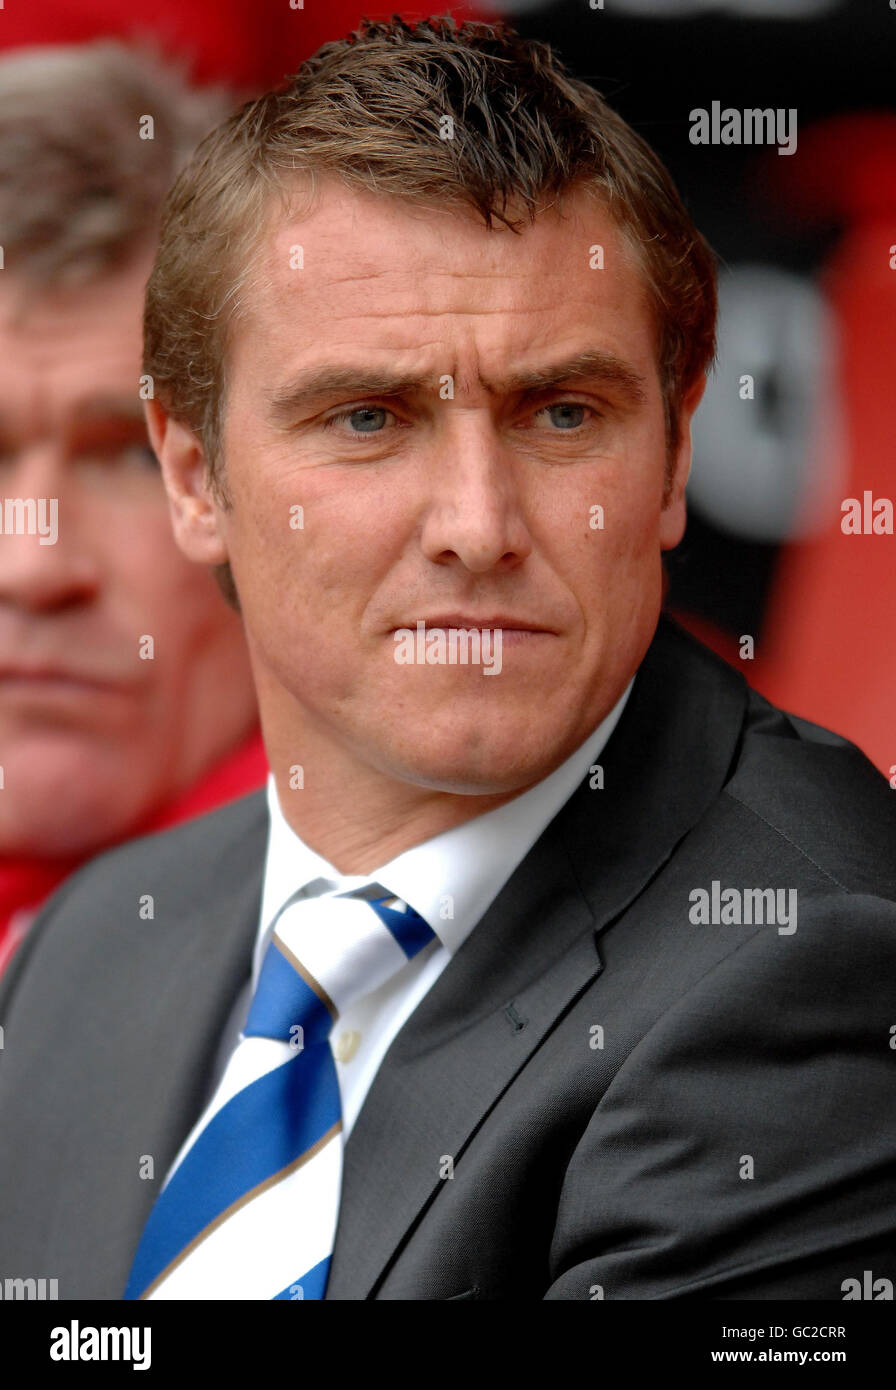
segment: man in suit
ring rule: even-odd
[[[217,133],[172,192],[147,300],[145,365],[157,388],[147,411],[180,545],[193,560],[225,570],[245,624],[272,773],[267,793],[115,852],[79,873],[43,912],[0,998],[6,1045],[0,1068],[0,1273],[58,1278],[60,1297],[416,1299],[838,1298],[869,1269],[881,1288],[895,1276],[891,986],[896,944],[893,799],[886,783],[844,739],[774,709],[720,661],[662,617],[662,556],[683,534],[691,420],[713,355],[713,259],[655,156],[596,95],[511,31],[393,21],[323,50],[283,93],[263,97]]]

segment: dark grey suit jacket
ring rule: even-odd
[[[663,619],[603,759],[605,788],[578,787],[390,1046],[346,1145],[342,1204],[327,1299],[491,1299],[842,1298],[841,1283],[864,1272],[896,1281],[896,1149],[892,1028],[896,1021],[896,794],[851,744],[775,710],[714,656]],[[260,793],[188,825],[108,852],[71,878],[45,908],[8,973],[0,1001],[0,1277],[57,1277],[61,1298],[120,1298],[145,1218],[170,1163],[201,1109],[222,1026],[248,975],[259,910],[268,814]],[[721,887],[797,890],[797,930],[691,922],[691,891]],[[141,895],[154,896],[154,920],[140,918]],[[142,1156],[153,1157],[155,1179],[140,1178]]]

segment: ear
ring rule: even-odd
[[[143,402],[150,441],[161,467],[176,543],[189,559],[208,565],[224,564],[228,558],[220,521],[221,507],[214,497],[206,478],[207,468],[203,447],[197,435],[185,425],[170,416],[160,401],[154,399]]]
[[[705,390],[707,378],[705,372],[697,378],[683,397],[678,418],[679,435],[671,456],[671,476],[667,497],[660,520],[660,541],[662,550],[672,549],[679,544],[684,534],[686,523],[686,512],[685,489],[692,463],[691,421]]]

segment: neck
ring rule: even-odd
[[[530,777],[522,785],[479,793],[459,793],[423,785],[372,765],[328,730],[319,728],[294,708],[280,709],[277,701],[259,700],[265,747],[284,819],[304,843],[345,875],[366,875],[411,848],[502,805],[525,792],[539,777]]]
[[[320,762],[304,767],[303,787],[294,786],[286,759],[270,749],[270,760],[283,817],[300,838],[344,875],[366,875],[403,852],[513,799],[528,788],[493,794],[457,794],[430,789],[384,776],[372,769],[360,769],[354,762],[350,769],[335,769]]]

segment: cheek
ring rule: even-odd
[[[594,466],[585,478],[571,478],[564,496],[557,488],[538,510],[548,523],[549,544],[555,554],[565,553],[569,560],[572,574],[590,578],[599,574],[602,587],[629,570],[639,571],[646,561],[660,550],[661,476],[645,466],[643,460],[635,457],[621,461],[616,458]]]
[[[226,516],[226,543],[237,584],[248,601],[253,593],[265,610],[289,610],[291,621],[322,617],[332,624],[344,610],[352,616],[361,610],[395,561],[397,528],[391,516],[391,497],[369,477],[309,467],[305,471],[294,468],[286,486],[281,479],[275,488],[245,492],[231,488],[233,506]]]
[[[157,528],[143,530],[140,545],[134,547],[124,562],[135,588],[146,595],[157,609],[168,610],[175,599],[188,598],[202,589],[201,578],[206,572],[203,567],[186,558],[176,545],[169,526],[160,524]]]
[[[140,633],[165,634],[164,648],[171,652],[208,630],[226,621],[228,612],[210,570],[185,558],[175,542],[166,508],[158,513],[146,514],[138,531],[119,541],[106,555],[114,606],[135,616]],[[163,651],[157,651],[157,659],[164,660]],[[182,652],[178,649],[176,660],[182,659]]]

